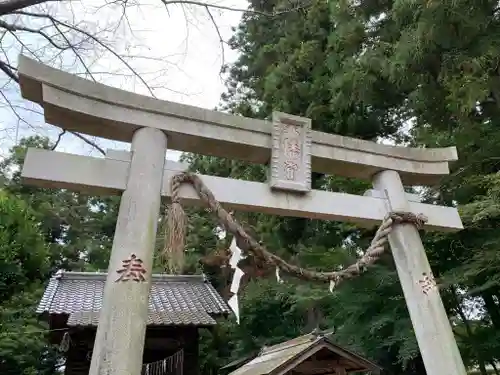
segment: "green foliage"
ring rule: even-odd
[[[227,68],[227,92],[223,95],[221,109],[244,116],[268,119],[274,109],[312,118],[313,129],[371,140],[389,140],[397,144],[428,147],[456,145],[460,158],[440,184],[420,190],[426,202],[457,206],[467,229],[458,233],[436,233],[424,235],[425,246],[466,365],[487,374],[486,366],[500,360],[500,233],[497,229],[500,217],[500,69],[500,22],[496,0],[360,0],[314,0],[307,8],[270,18],[257,12],[245,13],[229,44],[240,53],[238,60]],[[312,324],[307,318],[312,311],[322,311],[322,328],[336,328],[335,340],[367,356],[384,367],[384,373],[418,375],[425,373],[393,262],[388,255],[361,277],[341,285],[332,295],[324,285],[311,285],[288,279],[279,285],[273,277],[251,280],[241,296],[241,322],[238,326],[232,318],[220,323],[214,331],[202,333],[202,372],[215,375],[219,367],[240,356],[307,331]],[[0,236],[0,265],[9,272],[0,274],[1,291],[10,299],[0,310],[0,325],[19,336],[20,322],[35,326],[27,306],[37,304],[37,284],[58,268],[77,270],[106,268],[118,207],[116,197],[103,199],[61,190],[33,188],[20,184],[19,171],[27,146],[51,148],[46,138],[25,139],[0,167],[10,206],[8,220],[1,216],[0,228],[10,225]],[[269,250],[301,266],[324,270],[338,269],[352,263],[374,234],[349,224],[236,212],[235,216],[256,233]],[[215,218],[206,210],[190,208],[186,273],[201,271],[200,258],[227,247],[231,238],[220,240],[214,236]],[[255,181],[266,181],[267,167],[206,156],[184,155],[192,169],[202,173]],[[24,344],[37,354],[31,358],[17,350],[22,340],[4,340],[0,333],[0,357],[32,374],[36,359],[45,354],[31,337]],[[367,182],[313,173],[313,188],[360,194],[370,186]],[[264,12],[288,8],[289,0],[251,1],[249,8]],[[231,280],[224,270],[205,268],[205,272],[222,292]],[[37,250],[26,254],[24,243]],[[12,227],[27,233],[21,237]],[[54,361],[46,360],[49,372]],[[161,264],[157,258],[155,266],[159,271]],[[159,234],[158,249],[164,240]],[[39,270],[32,267],[41,261]]]
[[[47,345],[44,339],[45,326],[39,323],[34,312],[34,302],[40,298],[43,290],[42,282],[46,280],[49,275],[49,249],[40,230],[41,225],[36,219],[32,210],[27,207],[25,202],[5,192],[0,189],[0,297],[2,301],[0,308],[0,368],[3,374],[20,374],[24,375],[51,374],[55,372],[56,357],[51,349]]]
[[[430,202],[458,206],[467,229],[457,234],[427,234],[424,239],[432,267],[442,286],[441,292],[467,366],[479,366],[480,372],[486,373],[485,366],[499,359],[498,335],[500,323],[498,253],[499,151],[500,135],[497,122],[500,107],[498,58],[500,50],[498,3],[491,1],[348,1],[315,1],[304,11],[285,14],[273,19],[246,13],[230,44],[241,54],[236,63],[228,68],[228,91],[223,97],[223,109],[246,116],[268,118],[273,109],[310,117],[314,129],[373,140],[384,138],[400,144],[434,147],[456,145],[461,157],[439,186],[424,189],[424,198]],[[336,338],[379,362],[390,373],[420,374],[424,372],[417,345],[393,265],[388,258],[364,276],[343,286],[331,297],[310,288],[292,290],[297,306],[305,301],[322,305],[326,300],[325,322],[338,328]],[[330,269],[353,262],[355,252],[364,246],[370,235],[349,225],[255,215],[243,215],[244,219],[253,225],[269,249],[294,262],[319,269]],[[241,163],[191,156],[194,168],[204,172],[260,181],[266,173]],[[314,175],[314,185],[319,188],[360,194],[367,187],[364,183],[331,176]],[[286,6],[286,1],[275,0],[268,2],[251,2],[249,6],[260,11]],[[302,323],[289,324],[290,337]],[[262,293],[261,305],[267,303],[266,293]],[[349,237],[349,246],[342,240]]]
[[[39,230],[40,225],[34,218],[33,214],[26,206],[24,202],[8,195],[5,191],[0,191],[0,215],[1,219],[0,226],[0,296],[1,300],[6,300],[11,298],[16,291],[34,281],[42,281],[47,277],[48,265],[48,248],[45,243],[44,239]]]
[[[51,145],[47,139],[36,136],[21,140],[20,144],[11,150],[11,155],[0,166],[0,175],[4,175],[7,180],[5,190],[17,196],[28,204],[32,209],[34,214],[41,224],[41,230],[52,249],[50,253],[50,267],[54,273],[57,269],[76,270],[106,270],[115,228],[119,201],[119,197],[92,197],[84,194],[63,190],[38,188],[20,183],[20,172],[28,147],[50,149]]]
[[[57,373],[57,369],[62,364],[56,350],[48,346],[48,341],[46,337],[48,327],[40,322],[35,312],[49,277],[59,269],[74,270],[106,270],[115,226],[118,198],[101,199],[63,190],[34,188],[20,183],[20,170],[28,147],[50,148],[51,146],[46,138],[35,137],[21,140],[19,146],[13,148],[9,157],[0,164],[0,174],[4,183],[0,193],[0,295],[2,302],[0,309],[0,373],[11,375],[48,375]]]

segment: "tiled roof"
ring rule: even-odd
[[[252,374],[267,375],[282,374],[286,365],[291,363],[299,358],[312,356],[315,352],[311,350],[320,346],[327,348],[333,354],[348,361],[350,370],[361,371],[372,371],[376,372],[380,371],[380,367],[366,359],[333,343],[328,337],[330,335],[318,334],[312,333],[297,337],[291,340],[269,347],[265,347],[252,359],[230,373],[229,375],[254,375]],[[232,366],[230,364],[224,367]],[[305,354],[310,352],[310,355]],[[329,369],[330,374],[332,369]]]
[[[152,275],[152,285],[149,300],[149,306],[148,325],[192,325],[203,326],[216,324],[214,317],[230,313],[229,307],[211,284],[205,280],[203,276],[163,275]],[[106,277],[106,273],[70,272],[58,272],[50,281],[38,306],[37,313],[60,314],[69,314],[67,326],[96,326],[103,299],[103,293]]]

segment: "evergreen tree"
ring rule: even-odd
[[[371,140],[384,139],[400,144],[441,147],[457,144],[460,160],[439,186],[425,189],[425,200],[439,204],[458,205],[467,229],[458,234],[424,236],[433,271],[440,280],[441,292],[467,366],[479,365],[481,372],[497,360],[499,315],[497,235],[495,230],[498,213],[498,139],[496,121],[498,109],[498,3],[490,1],[356,1],[315,1],[301,14],[283,15],[273,21],[254,13],[245,15],[231,42],[232,47],[240,52],[240,58],[228,70],[228,91],[223,97],[222,109],[250,117],[269,118],[273,109],[312,118],[314,129]],[[391,373],[423,373],[422,363],[391,258],[387,257],[366,275],[344,286],[333,296],[312,292],[311,287],[301,296],[299,290],[292,292],[296,307],[310,300],[332,306],[326,314],[328,322],[339,327],[336,338],[367,354],[384,366]],[[270,249],[304,266],[333,268],[351,261],[358,246],[339,247],[348,235],[361,247],[368,234],[350,226],[299,219],[279,219],[256,215],[245,215]],[[189,159],[197,170],[231,177],[264,181],[266,168],[213,158],[196,156]],[[358,193],[367,187],[366,183],[329,176],[314,175],[314,187]],[[250,7],[256,10],[279,9],[286,1],[250,2]],[[290,326],[290,335],[295,334],[296,326]]]
[[[500,358],[500,258],[497,250],[500,239],[497,228],[500,215],[499,86],[500,33],[497,2],[477,0],[411,1],[386,0],[334,1],[313,0],[308,8],[270,18],[253,11],[245,14],[229,45],[241,54],[235,64],[227,67],[227,91],[222,98],[221,110],[256,118],[270,118],[273,109],[311,118],[315,130],[371,140],[391,140],[394,144],[430,147],[457,146],[460,160],[451,166],[451,173],[437,186],[425,187],[423,197],[427,202],[458,206],[466,229],[454,234],[426,234],[423,240],[466,365],[477,366],[482,374]],[[287,278],[284,284],[277,283],[273,275],[260,277],[254,272],[241,297],[241,325],[230,319],[220,324],[213,333],[204,334],[201,347],[203,372],[213,374],[228,360],[310,330],[307,315],[312,310],[322,310],[321,328],[336,328],[335,339],[384,366],[385,373],[421,375],[424,369],[390,253],[365,274],[340,286],[332,295],[325,286],[312,285]],[[55,360],[40,343],[27,338],[25,345],[33,345],[32,355],[18,352],[25,339],[2,339],[3,326],[16,333],[22,323],[31,328],[33,310],[39,298],[40,285],[55,269],[84,270],[106,269],[116,218],[118,198],[98,198],[56,189],[41,189],[20,185],[19,172],[27,145],[50,148],[47,139],[36,138],[23,141],[0,168],[10,200],[30,206],[30,215],[39,233],[27,232],[26,242],[38,249],[24,261],[34,264],[40,261],[36,254],[47,254],[38,274],[31,266],[20,271],[16,264],[23,251],[6,252],[12,245],[4,239],[3,250],[5,272],[0,273],[0,283],[8,301],[0,310],[0,359],[31,372],[42,354],[47,372],[53,371]],[[352,263],[374,234],[348,224],[254,214],[234,213],[270,250],[291,262],[320,270],[331,270]],[[205,271],[222,292],[230,282],[230,274],[204,260],[228,248],[231,237],[220,240],[213,234],[217,224],[212,213],[190,207],[186,273]],[[267,167],[207,156],[184,155],[192,169],[201,173],[264,182],[267,175]],[[317,189],[362,194],[370,183],[314,173],[313,186]],[[249,1],[250,9],[267,12],[289,6],[289,0]],[[17,228],[26,228],[9,207],[9,216]],[[10,226],[0,239],[14,233]],[[160,233],[157,247],[164,241]]]
[[[40,223],[36,219],[33,211],[27,207],[26,203],[0,189],[0,295],[2,302],[0,309],[0,367],[2,374],[11,375],[17,374],[28,375],[42,374],[44,375],[55,374],[57,361],[56,353],[50,348],[44,339],[47,327],[37,321],[35,314],[33,302],[40,298],[43,292],[43,282],[47,279],[49,270],[49,249],[40,230]]]

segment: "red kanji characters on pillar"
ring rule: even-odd
[[[132,253],[130,257],[122,261],[122,267],[116,272],[120,275],[115,282],[122,281],[127,281],[132,280],[138,282],[142,282],[146,280],[144,275],[146,271],[143,265],[143,261],[134,254]]]

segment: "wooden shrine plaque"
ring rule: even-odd
[[[279,112],[273,112],[272,140],[270,178],[270,186],[274,189],[305,193],[311,191],[311,120],[307,118],[295,116]]]

